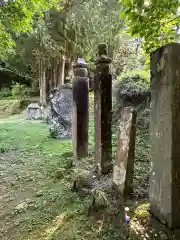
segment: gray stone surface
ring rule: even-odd
[[[50,92],[50,102],[49,113],[47,117],[47,122],[51,125],[50,129],[50,133],[53,138],[62,139],[67,138],[71,138],[72,134],[72,87],[69,83],[68,85],[64,85],[61,89],[52,89]]]
[[[164,223],[173,228],[180,228],[180,151],[180,64],[180,44],[172,43],[161,48],[154,52],[151,57],[151,97],[152,101],[151,108],[151,164],[150,187],[149,200],[150,198],[150,206],[152,213]]]
[[[38,120],[42,118],[42,112],[40,106],[39,107],[38,103],[32,103],[28,105],[27,110],[27,119],[30,120]]]
[[[132,190],[133,175],[134,165],[135,143],[136,131],[136,113],[132,107],[127,107],[122,110],[121,116],[120,131],[120,132],[117,143],[116,161],[113,168],[113,182],[117,187],[121,194],[125,195],[129,194]]]

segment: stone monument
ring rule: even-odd
[[[88,156],[88,141],[89,119],[89,81],[88,76],[87,65],[84,59],[80,58],[81,59],[78,59],[76,64],[74,67],[74,71],[73,92],[73,101],[72,132],[72,141],[74,152],[75,156],[76,154],[77,159],[80,159]]]
[[[149,195],[151,212],[164,223],[168,225],[171,228],[180,228],[180,151],[180,43],[172,43],[164,46],[152,53],[151,58],[151,124],[150,122],[151,130],[151,161],[150,190]]]
[[[106,44],[100,44],[98,50],[98,57],[96,61],[96,72],[94,80],[94,113],[95,135],[95,159],[98,165],[98,169],[99,173],[104,174],[109,173],[112,169],[112,76],[110,72],[110,67],[111,59],[107,55],[107,48]]]

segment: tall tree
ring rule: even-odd
[[[115,45],[116,39],[121,30],[122,30],[124,21],[120,20],[119,17],[122,7],[117,0],[110,0],[112,1],[102,0],[98,1],[94,0],[86,0],[79,3],[75,5],[72,9],[72,17],[76,24],[77,40],[77,44],[79,52],[86,55],[86,57],[90,59],[90,58],[95,57],[96,49],[99,43],[106,42],[109,46],[109,51],[113,56],[113,50]]]

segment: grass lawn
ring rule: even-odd
[[[9,239],[19,240],[22,239],[37,240],[78,239],[114,239],[114,236],[118,236],[122,235],[118,228],[114,228],[108,218],[104,223],[102,219],[96,220],[87,216],[87,208],[91,200],[90,196],[84,199],[78,196],[76,192],[72,192],[72,184],[71,169],[68,169],[68,165],[72,157],[72,149],[70,141],[61,141],[48,138],[48,127],[45,123],[37,121],[33,122],[21,119],[21,116],[13,116],[0,120],[0,215],[0,240]],[[90,132],[90,144],[92,147],[93,141],[93,134]],[[93,131],[93,124],[91,121],[91,131]]]

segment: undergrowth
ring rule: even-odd
[[[0,100],[0,118],[4,118],[12,115],[19,114],[29,105],[30,101],[29,99],[15,100],[14,99],[12,100],[5,98],[7,99]]]

